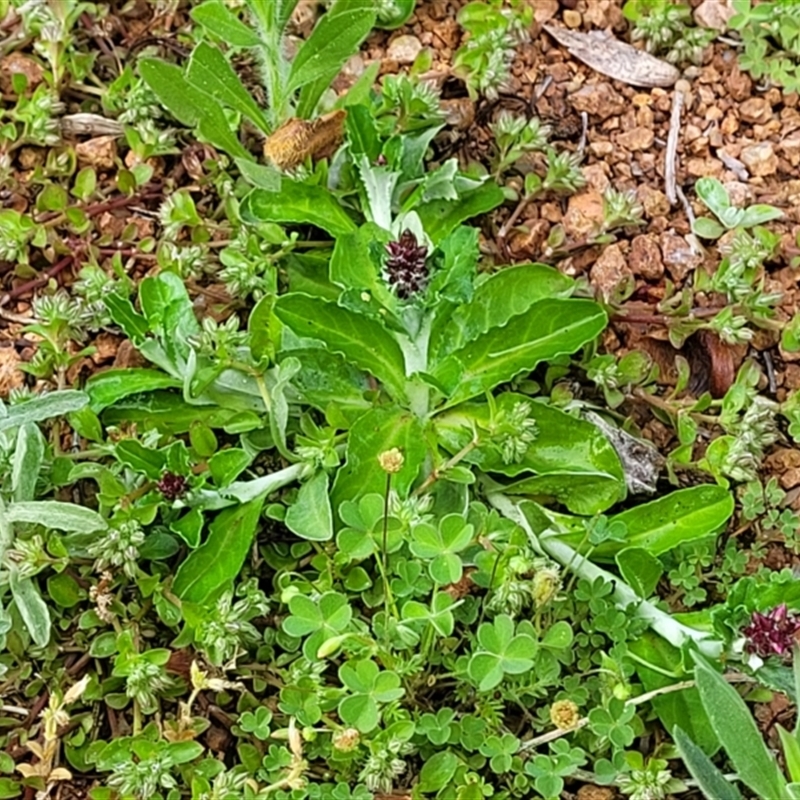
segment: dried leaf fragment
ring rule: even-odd
[[[331,155],[341,142],[343,137],[343,125],[346,114],[345,110],[337,110],[310,121],[297,118],[289,119],[267,138],[263,148],[264,156],[279,169],[284,170],[293,168],[303,162],[307,157],[320,158]]]
[[[605,31],[579,32],[544,24],[544,29],[576,58],[602,74],[630,85],[644,87],[670,87],[680,78],[680,71],[674,66],[615,38]]]

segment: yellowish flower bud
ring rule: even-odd
[[[576,727],[580,720],[580,715],[578,707],[572,700],[560,700],[553,703],[550,710],[550,718],[552,723],[560,730],[570,730]]]
[[[393,448],[379,454],[378,459],[381,469],[390,474],[396,474],[402,469],[404,462],[404,456],[398,448]]]
[[[352,751],[360,743],[360,735],[357,729],[350,728],[335,731],[332,737],[332,744],[335,749],[344,752]]]

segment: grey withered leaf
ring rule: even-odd
[[[655,492],[659,474],[665,463],[665,459],[652,443],[636,437],[609,423],[601,416],[591,411],[585,410],[584,417],[590,422],[597,426],[611,443],[618,455],[623,467],[627,489],[632,494],[651,494]]]
[[[670,87],[680,78],[680,71],[672,65],[615,38],[606,31],[577,32],[545,24],[544,29],[573,55],[593,69],[612,78],[634,86],[647,87]]]

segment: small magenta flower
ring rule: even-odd
[[[174,501],[185,495],[189,487],[186,477],[169,472],[165,472],[157,483],[156,486],[165,499]]]
[[[389,242],[386,246],[388,257],[385,264],[386,281],[394,287],[400,299],[407,299],[425,288],[428,278],[428,271],[426,267],[427,249],[426,245],[419,245],[413,232],[405,230],[398,240]]]
[[[784,656],[790,652],[800,629],[800,618],[788,611],[786,604],[781,604],[766,614],[753,612],[750,624],[743,629],[742,633],[746,637],[745,650],[762,658],[766,658],[773,655]]]

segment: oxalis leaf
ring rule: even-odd
[[[607,315],[600,306],[592,301],[580,299],[545,299],[533,305],[528,312],[514,317],[504,326],[493,328],[458,350],[435,367],[433,375],[442,385],[448,388],[450,396],[447,405],[451,406],[485,392],[523,372],[531,371],[541,362],[563,354],[573,353],[601,333],[607,322]]]
[[[210,525],[208,539],[187,558],[178,569],[173,586],[174,593],[183,600],[194,603],[202,603],[229,584],[238,574],[250,549],[264,501],[262,496],[247,503],[221,511]]]

